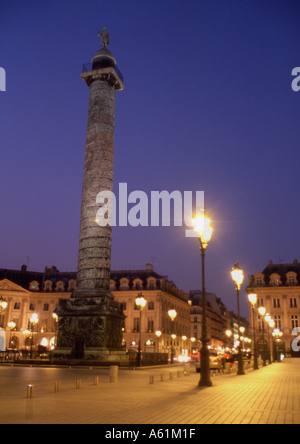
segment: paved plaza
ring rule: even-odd
[[[177,367],[136,370],[119,369],[118,383],[110,383],[109,368],[49,368],[9,366],[0,366],[0,395],[2,410],[0,418],[0,424],[109,424],[114,425],[123,424],[183,424],[187,425],[200,424],[300,424],[300,359],[288,359],[281,363],[276,363],[257,371],[247,370],[245,376],[230,375],[214,376],[212,388],[197,388],[199,376],[192,367],[190,376],[177,377],[177,371],[184,368]],[[30,383],[34,385],[34,396],[31,400],[27,398],[27,387]],[[61,382],[60,393],[54,393],[55,381]],[[81,388],[76,390],[76,382],[81,378]],[[99,376],[99,385],[94,386],[95,376]],[[150,384],[150,376],[154,376],[154,384]],[[165,375],[165,380],[161,382],[161,374]],[[174,374],[170,380],[170,372]]]

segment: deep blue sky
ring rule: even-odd
[[[150,195],[151,191],[204,191],[206,208],[213,220],[214,232],[208,248],[206,265],[207,291],[215,292],[231,310],[236,310],[236,296],[229,272],[236,261],[244,269],[246,286],[249,274],[262,271],[270,260],[288,262],[300,259],[299,236],[300,93],[292,90],[292,69],[300,65],[299,38],[300,1],[208,0],[103,0],[50,0],[1,2],[0,33],[0,66],[6,70],[7,92],[0,92],[0,140],[1,148],[0,179],[0,266],[18,268],[29,259],[29,270],[43,270],[45,266],[55,265],[62,271],[76,270],[81,196],[89,90],[80,77],[82,63],[89,63],[101,44],[97,34],[106,25],[111,37],[111,50],[124,77],[125,90],[116,94],[115,161],[114,187],[116,191],[120,182],[128,182],[128,191],[141,190]],[[144,269],[147,262],[153,262],[155,270],[166,275],[185,291],[201,287],[201,265],[197,239],[185,239],[185,227],[117,227],[113,229],[112,269]],[[242,290],[242,315],[248,315],[246,295]]]

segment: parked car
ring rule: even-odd
[[[222,357],[219,357],[217,352],[210,351],[209,354],[210,364],[210,368],[211,370],[215,370],[216,369],[220,371],[223,367],[222,361]],[[194,362],[195,362],[196,366],[196,370],[199,374],[200,373],[201,361],[201,357],[199,353],[199,357],[195,358]]]
[[[7,360],[11,359],[15,359],[20,360],[22,357],[22,352],[16,349],[14,349],[10,348],[6,350],[6,352],[5,359]]]

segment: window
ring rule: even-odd
[[[292,315],[291,318],[291,325],[292,329],[297,328],[299,326],[298,323],[298,316],[296,315]]]
[[[148,318],[148,332],[153,332],[154,330],[154,319],[152,318]]]
[[[293,276],[289,276],[288,281],[288,285],[291,286],[295,286],[296,282],[295,281],[295,277]]]
[[[30,303],[29,308],[30,311],[35,311],[35,304],[34,303]]]
[[[134,332],[139,332],[139,320],[140,322],[139,318],[134,318]]]
[[[262,277],[257,277],[257,278],[256,282],[258,287],[262,287],[263,283],[262,282]]]
[[[150,280],[149,283],[149,290],[154,290],[155,288],[155,281],[154,280]]]
[[[126,310],[126,305],[127,307],[126,302],[122,302],[122,309],[125,310]]]
[[[280,308],[281,304],[280,306],[280,300],[279,298],[275,298],[274,300],[273,298],[273,308]]]
[[[142,282],[141,281],[137,281],[135,284],[135,290],[140,291],[142,288]]]
[[[148,304],[148,310],[154,310],[154,302],[152,301],[151,300]]]
[[[275,315],[274,318],[275,324],[275,328],[281,330],[281,316],[277,315]]]
[[[47,303],[45,303],[43,307],[43,311],[47,311],[45,312],[49,311],[49,304]]]
[[[258,299],[258,307],[264,307],[264,300],[262,299]]]
[[[270,285],[272,286],[276,286],[274,287],[281,285],[281,282],[280,275],[276,273],[273,273],[270,277]]]
[[[52,282],[50,281],[46,281],[44,287],[44,291],[46,292],[50,292],[52,289]]]
[[[297,299],[295,298],[290,298],[290,308],[297,308]]]
[[[14,305],[14,310],[20,310],[21,306],[21,303],[19,302],[15,302]]]
[[[121,285],[122,291],[126,291],[128,289],[127,282],[128,281],[122,281]]]

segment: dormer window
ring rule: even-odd
[[[264,275],[262,273],[258,273],[254,275],[255,281],[254,285],[258,287],[263,287],[265,284],[264,279]]]
[[[142,290],[143,286],[143,281],[142,283],[141,279],[136,279],[134,281],[133,280],[134,290],[138,291]]]
[[[46,280],[44,284],[44,292],[51,292],[52,290],[52,282],[50,280]]]
[[[120,290],[123,291],[127,291],[129,288],[129,280],[126,278],[122,278],[120,281]]]
[[[148,283],[148,290],[155,290],[156,288],[156,280],[153,278],[149,278],[147,279]]]
[[[58,281],[56,285],[56,291],[59,292],[63,292],[64,290],[64,283],[62,281]]]
[[[276,273],[273,273],[270,277],[270,285],[274,287],[282,285],[280,277],[281,276]]]
[[[38,291],[39,289],[39,283],[37,281],[33,281],[30,283],[29,290],[35,291]]]
[[[73,279],[72,278],[69,282],[68,287],[68,291],[72,292],[75,291],[76,285],[76,281]]]
[[[287,280],[286,282],[288,286],[294,286],[298,285],[297,274],[294,272],[289,272],[286,274]]]

